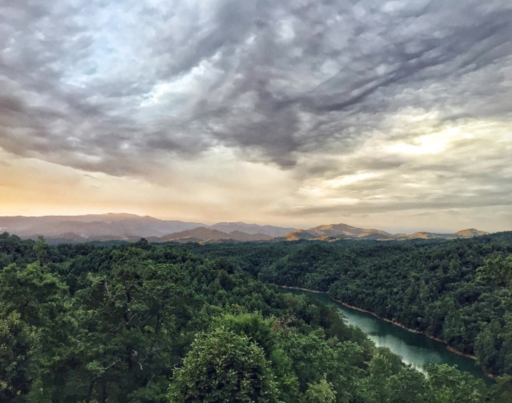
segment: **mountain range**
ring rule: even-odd
[[[41,235],[46,237],[50,243],[72,243],[117,240],[135,241],[143,237],[152,242],[226,242],[277,241],[297,241],[301,240],[334,241],[343,239],[366,240],[450,239],[467,238],[488,234],[475,229],[470,229],[448,234],[421,232],[410,234],[401,233],[395,234],[380,230],[359,228],[344,224],[321,225],[307,230],[266,225],[248,224],[241,222],[223,222],[211,225],[173,220],[163,220],[147,216],[140,216],[132,214],[111,214],[113,213],[76,216],[12,217],[0,217],[0,233],[7,232],[26,238],[34,239]]]
[[[163,220],[147,216],[140,216],[132,214],[111,214],[73,216],[15,217],[0,217],[0,233],[7,232],[18,235],[23,238],[36,238],[41,235],[54,242],[79,242],[117,240],[137,240],[143,237],[155,242],[161,242],[181,240],[193,241],[224,240],[244,241],[267,240],[277,237],[284,236],[295,229],[267,225],[247,224],[240,222],[225,222],[209,225],[201,223],[172,220]]]
[[[462,230],[455,233],[442,233],[418,232],[411,234],[400,233],[396,234],[392,234],[384,231],[373,229],[363,229],[344,224],[332,224],[330,225],[322,225],[306,230],[295,230],[285,235],[281,240],[293,241],[302,240],[310,240],[333,241],[344,239],[373,240],[399,240],[422,239],[448,239],[469,238],[488,234],[487,232],[471,229]]]

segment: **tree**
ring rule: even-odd
[[[494,387],[494,400],[498,403],[508,403],[512,402],[512,376],[506,374],[505,376],[497,378],[496,383]]]
[[[398,374],[391,378],[391,385],[392,395],[390,399],[390,403],[408,403],[412,402],[417,403],[431,403],[435,402],[432,390],[424,375],[411,367],[403,367]]]
[[[314,384],[310,384],[302,399],[302,403],[334,403],[336,400],[336,393],[333,389],[332,384],[328,383],[325,377],[319,382]]]
[[[500,256],[494,259],[487,259],[482,267],[477,269],[478,274],[478,278],[481,282],[486,283],[493,283],[497,285],[506,286],[510,285],[512,282],[512,255],[506,257]]]
[[[36,329],[23,322],[17,312],[13,311],[4,317],[0,317],[0,402],[23,402],[30,391],[34,382],[36,382],[40,375],[39,368],[40,364],[39,359],[39,342]]]
[[[453,368],[445,364],[441,365],[431,366],[427,370],[429,378],[428,378],[435,395],[435,403],[482,403],[486,402],[486,394],[485,385],[482,380],[478,380],[467,373],[460,372],[454,367]]]
[[[497,319],[492,321],[490,325],[486,326],[478,336],[475,347],[479,362],[489,369],[499,369],[501,374],[509,374],[512,370],[512,254],[507,257],[499,256],[498,258],[486,260],[484,265],[478,269],[478,279],[480,282],[493,284],[501,288],[500,298],[502,307],[504,312],[501,324]]]
[[[38,263],[34,263],[21,268],[15,264],[11,264],[0,273],[0,319],[3,323],[6,334],[5,340],[9,346],[9,337],[17,334],[14,345],[11,341],[10,348],[19,352],[20,368],[31,368],[23,371],[27,374],[37,371],[39,375],[37,379],[46,393],[51,393],[51,385],[65,370],[62,365],[70,351],[72,347],[72,321],[68,314],[66,301],[67,293],[67,287],[54,275],[50,273]]]
[[[75,296],[77,322],[80,329],[89,329],[80,333],[80,358],[86,370],[80,376],[82,381],[81,386],[87,399],[100,401],[127,401],[129,396],[146,396],[146,401],[158,401],[165,397],[168,380],[172,373],[171,367],[179,362],[181,351],[188,342],[189,333],[184,329],[193,316],[194,298],[190,296],[172,280],[175,273],[172,266],[142,260],[137,249],[129,249],[125,252],[113,254],[113,263],[108,274],[89,274],[86,288],[77,292]]]
[[[183,367],[175,371],[174,378],[170,386],[169,398],[172,403],[202,402],[206,403],[225,402],[240,402],[273,403],[278,401],[277,397],[278,393],[269,364],[262,348],[251,342],[247,336],[236,334],[223,328],[219,328],[208,334],[201,333],[192,344],[191,349],[184,360]]]
[[[483,329],[478,335],[475,342],[475,353],[478,358],[478,363],[487,370],[491,370],[496,367],[499,359],[499,350],[500,346],[499,342],[502,334],[502,330],[499,321],[495,319],[490,324],[486,324]]]
[[[367,397],[367,401],[373,403],[384,403],[389,401],[392,393],[390,380],[393,374],[393,363],[390,361],[388,356],[379,352],[372,359],[369,364],[369,368],[370,376],[365,379],[366,389],[368,394]]]
[[[260,313],[243,313],[238,315],[228,314],[214,320],[214,327],[222,327],[239,335],[247,336],[249,340],[263,349],[266,358],[270,363],[272,371],[275,376],[276,386],[278,387],[280,400],[287,402],[293,403],[297,402],[299,398],[298,381],[292,367],[292,363],[290,358],[283,349],[280,342],[285,341],[281,336],[288,330],[286,327],[287,319],[278,321],[274,318],[265,319]]]
[[[39,236],[37,241],[33,248],[36,254],[38,260],[40,264],[46,263],[45,262],[48,255],[48,246],[44,237],[45,236]]]

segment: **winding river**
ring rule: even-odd
[[[348,324],[356,326],[366,333],[371,340],[379,347],[387,347],[394,353],[400,356],[405,363],[409,364],[420,371],[425,372],[427,366],[431,364],[447,364],[457,366],[459,370],[468,372],[477,377],[484,379],[489,385],[492,381],[475,365],[475,361],[469,358],[458,355],[448,350],[445,345],[429,338],[422,334],[413,333],[392,324],[379,319],[370,314],[351,309],[331,300],[327,294],[321,293],[315,293],[306,291],[287,289],[286,292],[300,295],[302,294],[309,295],[322,301],[327,305],[331,305],[335,304],[342,312]]]

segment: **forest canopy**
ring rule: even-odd
[[[509,368],[493,364],[507,357],[505,344],[510,343],[507,322],[510,283],[501,281],[498,275],[509,262],[503,257],[510,243],[507,237],[461,243],[380,244],[344,243],[333,245],[271,243],[228,245],[152,245],[143,240],[133,244],[99,246],[90,244],[47,246],[43,238],[35,242],[4,234],[0,236],[0,401],[5,402],[404,402],[503,402],[511,400]],[[445,365],[431,367],[425,375],[408,366],[388,350],[376,347],[361,331],[346,324],[338,310],[309,297],[289,295],[268,282],[328,290],[339,298],[350,298],[353,287],[370,287],[358,303],[371,305],[370,294],[397,304],[400,300],[377,273],[385,267],[401,282],[393,287],[402,287],[412,309],[417,304],[412,317],[429,318],[430,307],[451,297],[457,317],[447,310],[440,329],[458,341],[457,325],[451,333],[445,330],[445,321],[469,323],[474,319],[500,328],[500,333],[475,331],[473,339],[467,339],[467,347],[487,351],[492,336],[496,355],[486,365],[502,375],[494,387],[486,387],[483,381]],[[415,285],[428,289],[427,299],[411,300]],[[402,306],[395,315],[407,315],[407,308]],[[430,322],[421,319],[417,326]]]

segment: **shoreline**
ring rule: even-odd
[[[285,286],[278,286],[279,288],[296,290],[309,292],[319,294],[323,294],[328,295],[331,300],[340,304],[348,308],[371,315],[378,319],[391,324],[395,326],[399,327],[409,332],[423,335],[428,338],[444,345],[448,351],[460,356],[476,361],[477,359],[475,355],[468,354],[458,350],[451,346],[445,341],[436,337],[430,335],[426,333],[408,327],[396,321],[381,317],[374,312],[361,308],[351,305],[340,300],[334,298],[327,292],[320,291],[307,289],[306,288]],[[495,380],[496,376],[487,372],[482,370],[485,375],[490,379]]]

